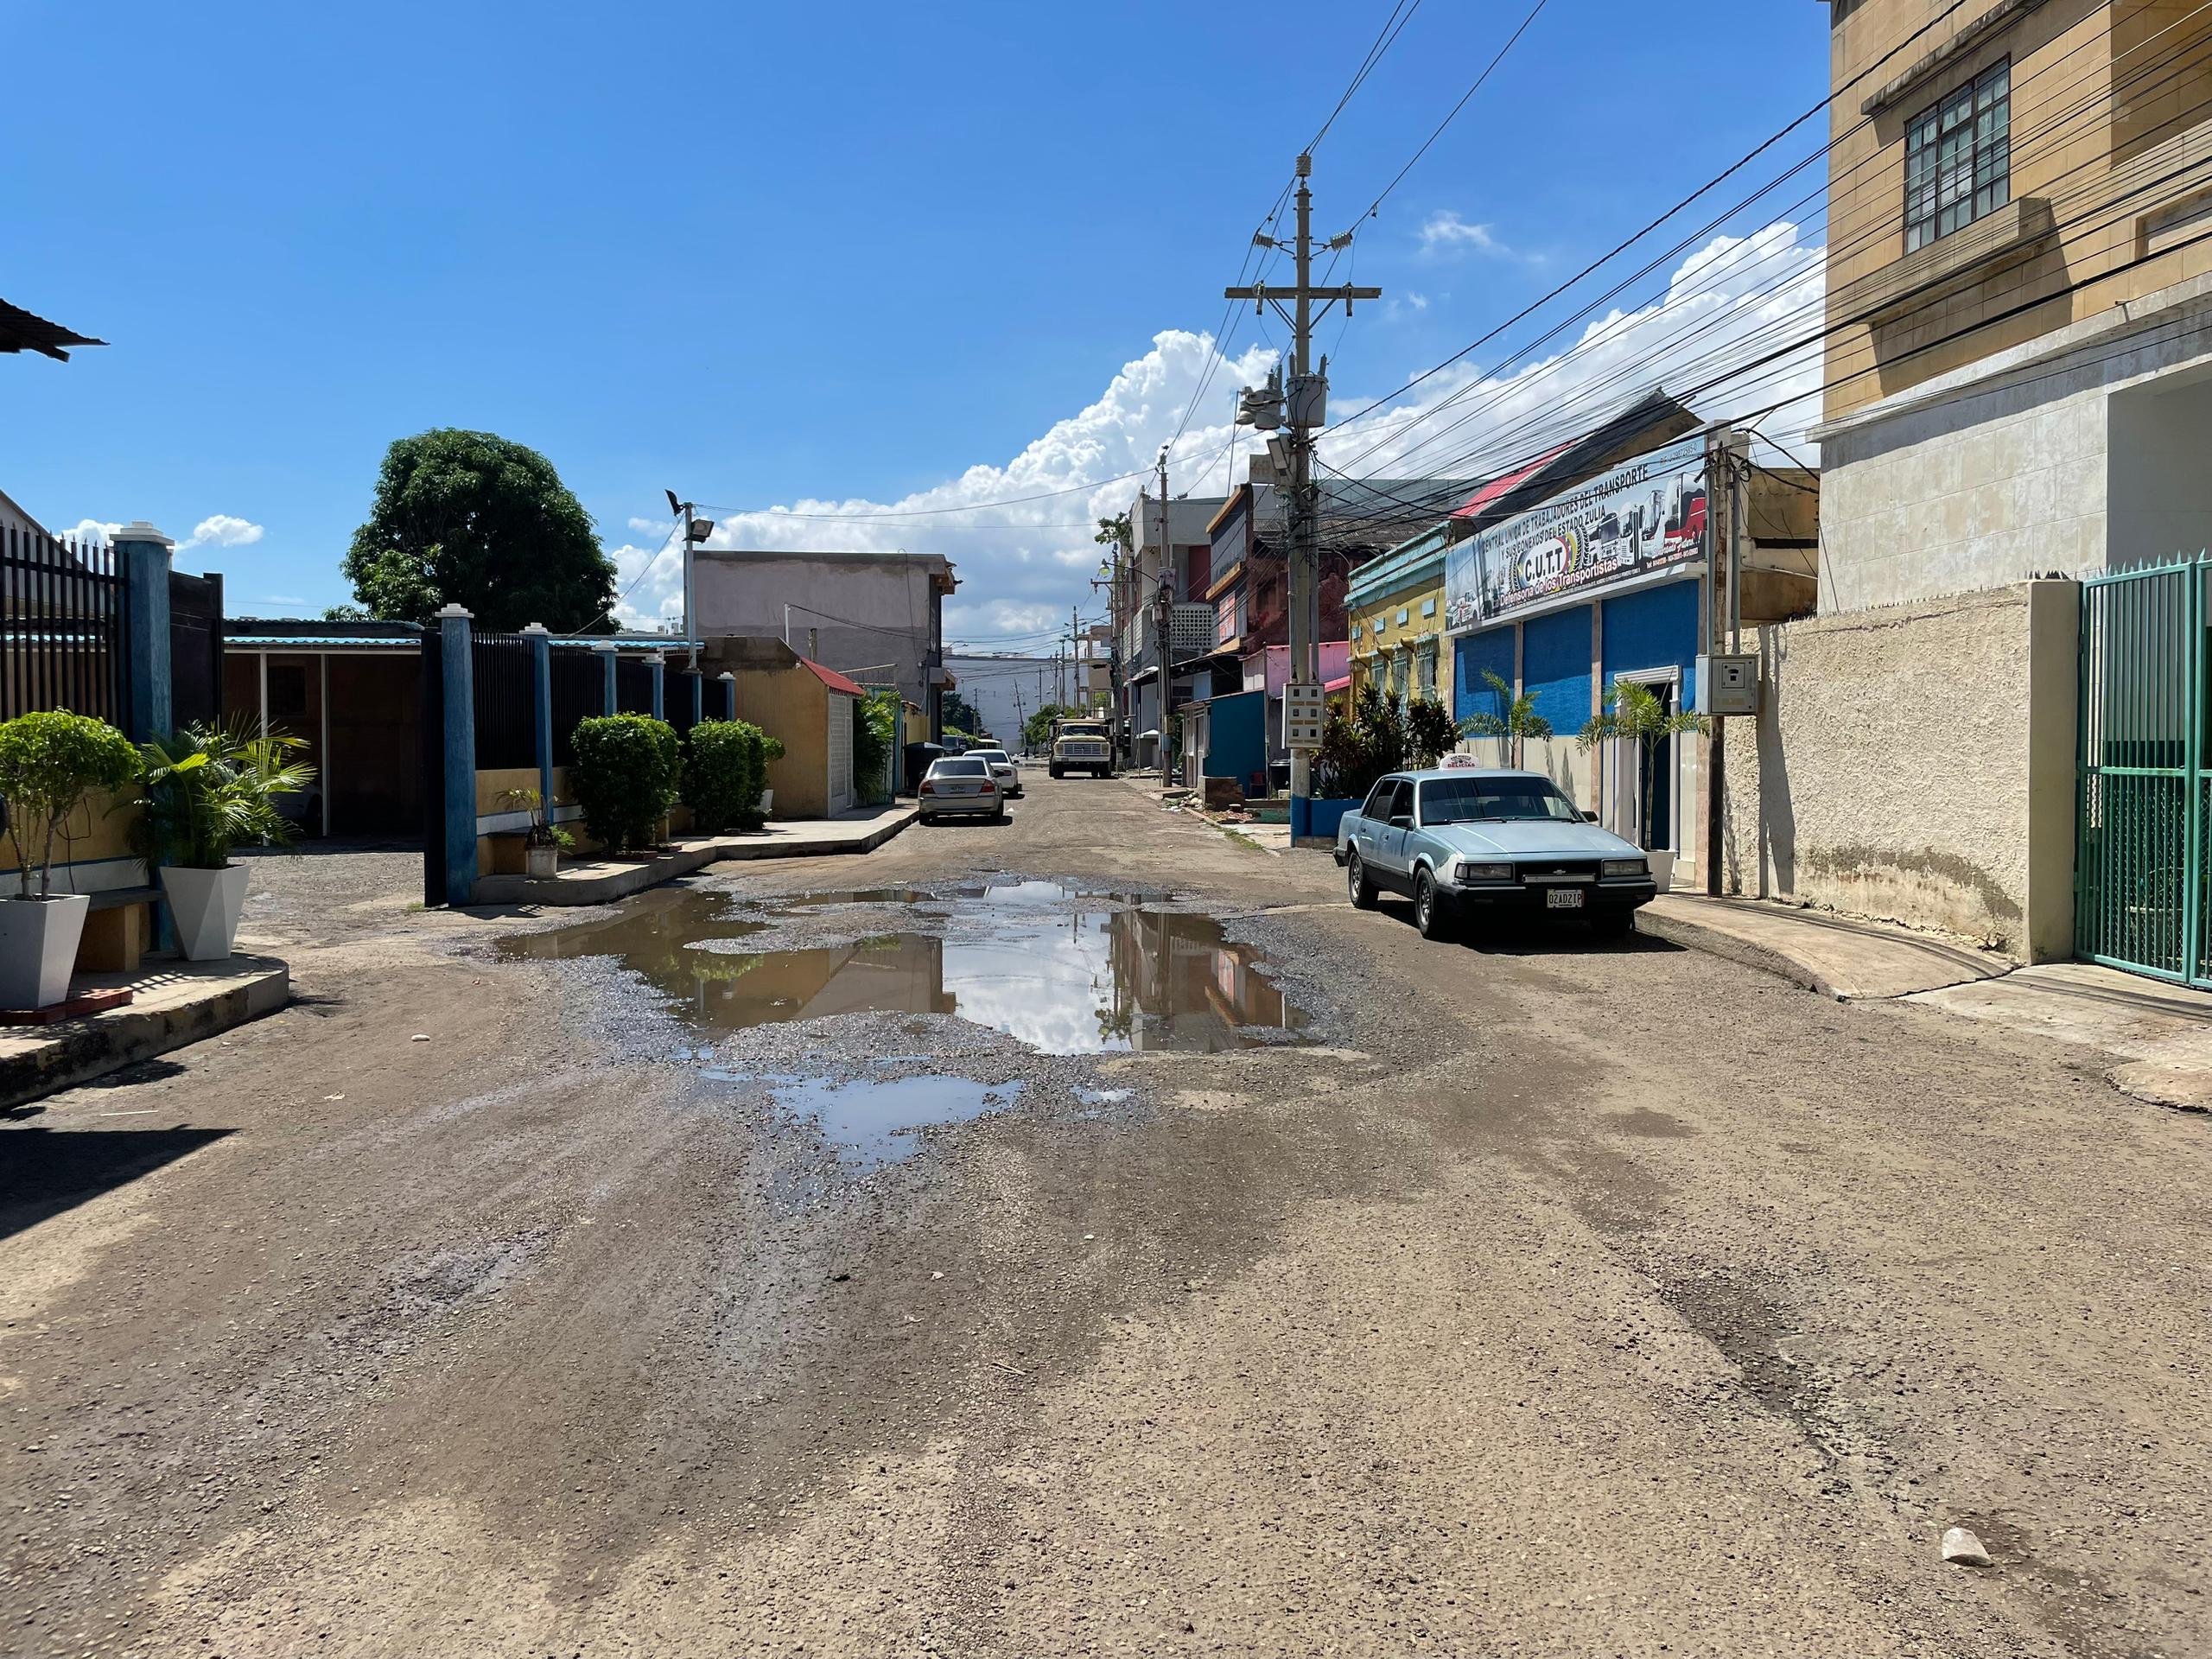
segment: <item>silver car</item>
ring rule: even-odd
[[[1005,798],[987,761],[969,755],[941,759],[932,763],[919,783],[918,799],[918,820],[925,825],[947,817],[982,817],[1002,822],[1005,817]]]
[[[988,765],[1003,796],[1008,799],[1021,798],[1024,792],[1017,767],[1011,756],[1001,748],[978,747],[965,751],[965,758],[982,760]]]
[[[1444,938],[1461,918],[1525,913],[1586,919],[1600,936],[1618,937],[1632,931],[1635,909],[1655,898],[1656,888],[1643,850],[1594,824],[1548,777],[1531,772],[1459,768],[1395,773],[1381,779],[1358,810],[1346,814],[1339,824],[1334,857],[1344,868],[1350,899],[1356,907],[1370,908],[1382,890],[1398,892],[1413,899],[1417,925],[1425,938]]]

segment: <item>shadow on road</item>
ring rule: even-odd
[[[169,1128],[79,1130],[28,1125],[0,1129],[0,1237],[10,1236],[60,1212],[144,1175],[233,1132],[225,1129]]]

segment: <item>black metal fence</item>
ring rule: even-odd
[[[604,665],[600,655],[593,651],[556,648],[550,657],[550,693],[554,765],[563,766],[574,764],[573,734],[579,721],[604,714]]]
[[[126,584],[113,549],[108,545],[0,526],[0,721],[26,713],[61,709],[104,719],[121,728],[127,723],[132,667],[128,644]]]
[[[665,677],[664,698],[666,721],[682,736],[687,736],[696,722],[694,709],[694,687],[698,677],[690,672],[670,671]]]
[[[647,715],[652,715],[652,672],[650,665],[640,658],[623,658],[618,660],[616,680],[616,706],[618,712]]]
[[[472,673],[474,709],[475,766],[481,770],[531,767],[537,766],[535,676],[530,640],[516,634],[476,633],[472,638]]]

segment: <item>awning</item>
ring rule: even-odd
[[[1351,682],[1351,676],[1347,675],[1325,683],[1324,688],[1325,693],[1335,692],[1349,689]]]
[[[802,657],[800,660],[830,690],[863,698],[867,694],[861,686],[846,676],[831,670],[810,659]]]

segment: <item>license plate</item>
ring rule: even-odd
[[[1546,892],[1546,907],[1553,909],[1573,909],[1583,906],[1585,896],[1582,891],[1573,888],[1552,888]]]

